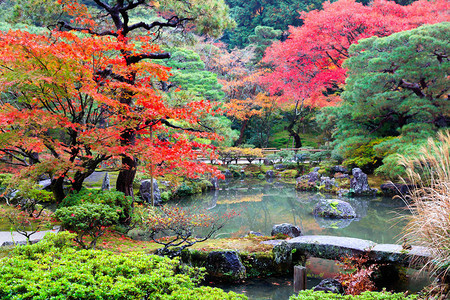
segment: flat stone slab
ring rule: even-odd
[[[364,254],[377,244],[371,241],[354,238],[330,236],[322,236],[314,235],[312,236],[302,236],[291,239],[285,242],[293,249],[304,252],[309,253],[311,256],[329,259],[337,259],[344,255],[357,255]]]
[[[431,258],[431,252],[428,248],[417,246],[412,246],[412,249],[408,250],[403,249],[401,245],[391,244],[377,244],[372,241],[354,238],[331,236],[309,235],[311,236],[302,236],[283,241],[266,241],[265,244],[271,244],[280,249],[287,249],[285,251],[304,253],[314,257],[335,260],[339,260],[342,256],[367,255],[375,261],[382,263],[394,263],[419,268]],[[281,245],[282,242],[285,246]]]
[[[391,244],[378,244],[370,250],[369,254],[368,252],[369,257],[377,261],[389,262],[393,262],[401,264],[406,266],[410,265],[420,267],[430,259],[431,259],[431,252],[429,248],[418,246],[412,246],[412,248],[408,250],[403,249],[401,245]]]

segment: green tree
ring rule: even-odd
[[[276,40],[280,38],[282,34],[282,30],[275,30],[274,28],[266,26],[257,26],[254,31],[254,34],[248,37],[249,42],[255,47],[254,51],[255,55],[254,62],[259,62],[262,58],[266,49]]]
[[[226,1],[230,8],[230,14],[235,20],[237,24],[236,28],[232,31],[226,31],[222,40],[226,43],[228,43],[230,48],[238,47],[242,48],[248,45],[249,41],[249,36],[254,34],[254,31],[257,26],[268,26],[278,30],[286,31],[289,26],[300,26],[302,21],[299,17],[299,11],[305,11],[313,8],[318,8],[322,1],[310,0],[306,1],[294,0],[272,1],[264,0],[252,0],[248,1],[238,0],[228,0]]]
[[[175,106],[184,105],[193,101],[198,101],[205,100],[217,102],[215,106],[222,106],[221,102],[224,98],[225,94],[222,90],[222,85],[218,81],[218,75],[207,70],[205,64],[201,59],[199,54],[193,50],[178,47],[170,49],[171,55],[171,59],[161,63],[171,68],[171,76],[168,82],[164,81],[160,82],[161,88],[165,93],[170,103]],[[224,138],[220,145],[230,145],[237,137],[237,132],[231,129],[231,121],[226,117],[218,114],[214,115],[208,115],[204,116],[200,122],[204,127],[209,128]]]
[[[177,87],[180,91],[176,94],[180,95],[184,95],[188,94],[188,97],[193,97],[205,99],[213,101],[221,101],[226,94],[221,90],[222,85],[218,83],[217,74],[207,71],[204,63],[196,52],[192,50],[181,48],[172,48],[171,51],[171,59],[161,63],[171,68],[172,75],[169,80],[171,82],[161,82],[163,91],[172,93],[171,97],[173,98],[177,97],[174,93]]]
[[[327,108],[320,119],[326,127],[328,120],[337,122],[334,130],[335,144],[334,152],[347,159],[357,148],[371,140],[391,136],[396,138],[386,140],[373,147],[376,152],[384,152],[387,156],[383,162],[393,161],[392,154],[411,150],[414,145],[435,134],[437,130],[448,127],[450,123],[450,106],[448,100],[449,80],[448,76],[450,47],[448,43],[450,23],[445,22],[439,24],[423,26],[412,30],[396,33],[384,38],[373,37],[362,40],[350,47],[350,57],[345,63],[348,73],[345,90],[342,95],[343,101],[340,106]],[[380,170],[392,172],[394,168],[382,166]]]

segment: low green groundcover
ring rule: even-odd
[[[305,290],[307,291],[302,291],[297,295],[291,296],[289,300],[413,300],[419,298],[415,295],[406,296],[402,293],[377,292],[365,292],[360,295],[341,295],[330,293],[326,293],[322,291],[318,292],[314,292],[311,290]]]
[[[31,299],[35,300],[46,299],[134,299],[138,300],[149,299],[201,299],[246,299],[245,296],[233,293],[226,293],[220,289],[208,287],[199,287],[198,283],[201,278],[199,270],[188,267],[180,267],[178,261],[162,257],[137,253],[117,254],[107,251],[85,250],[77,250],[70,246],[73,235],[68,233],[61,233],[57,235],[47,235],[45,239],[34,245],[18,247],[11,256],[0,260],[0,299]]]

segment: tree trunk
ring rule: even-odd
[[[65,197],[64,189],[63,187],[64,181],[64,177],[60,177],[56,179],[52,179],[51,185],[51,189],[53,193],[54,198],[55,198],[57,203],[60,203]]]
[[[243,120],[240,131],[240,135],[238,139],[235,144],[237,145],[235,146],[238,146],[243,143],[242,142],[244,137],[245,130],[247,126],[248,122],[248,119],[244,119],[246,120]]]
[[[132,196],[134,201],[133,182],[136,174],[137,164],[136,159],[132,157],[123,155],[122,160],[123,169],[119,173],[116,183],[116,190],[122,192],[127,196]]]
[[[286,130],[290,133],[288,134],[294,138],[294,148],[301,148],[302,146],[302,144],[301,139],[299,135],[293,128],[298,118],[296,117],[294,117],[289,125],[290,126],[285,127],[285,131]]]
[[[86,172],[79,172],[75,173],[74,177],[74,181],[72,183],[72,188],[73,190],[78,192],[82,189],[84,180],[93,173],[94,173],[95,169],[94,170],[90,170]]]

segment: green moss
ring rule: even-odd
[[[285,170],[280,173],[279,173],[281,177],[288,178],[293,178],[297,177],[298,173],[298,171],[294,169],[290,170]]]
[[[288,300],[324,300],[328,299],[333,300],[386,300],[409,300],[418,299],[418,295],[412,295],[406,296],[402,293],[394,293],[394,294],[387,292],[365,292],[359,295],[341,295],[333,293],[326,293],[322,291],[315,292],[311,290],[304,290],[306,291],[301,291],[296,295],[291,296]]]
[[[275,168],[271,165],[262,165],[260,168],[263,173],[265,174],[267,171],[272,170]]]

